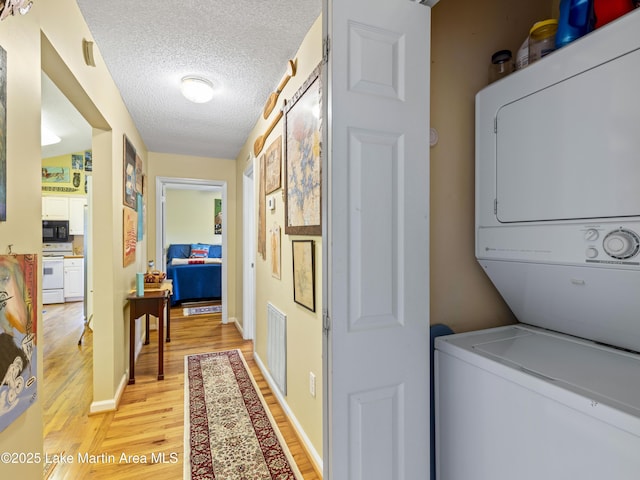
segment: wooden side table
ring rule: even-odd
[[[164,380],[164,312],[166,307],[167,314],[166,318],[167,330],[166,342],[170,342],[170,290],[154,290],[150,291],[145,291],[143,296],[139,296],[134,293],[128,295],[127,300],[129,301],[130,313],[130,331],[129,354],[129,379],[128,384],[135,384],[135,320],[143,315],[146,315],[145,321],[146,333],[145,344],[149,344],[149,315],[155,316],[158,320],[158,380]]]

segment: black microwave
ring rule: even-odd
[[[42,231],[43,243],[64,242],[69,242],[69,220],[42,220]]]

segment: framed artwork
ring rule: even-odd
[[[264,261],[266,258],[266,206],[265,183],[265,155],[263,154],[260,158],[258,163],[259,165],[259,182],[258,205],[258,221],[257,244],[257,248],[258,252]]]
[[[81,170],[81,172],[84,168],[84,155],[82,154],[72,154],[71,157],[72,165],[72,169],[75,170]]]
[[[279,136],[276,140],[271,143],[266,152],[266,175],[265,194],[269,194],[281,187],[282,143],[282,136]]]
[[[219,235],[223,234],[222,233],[222,199],[214,199],[214,234]]]
[[[143,197],[141,193],[137,193],[137,241],[142,241],[144,232],[144,201]]]
[[[136,152],[134,147],[124,134],[123,170],[124,175],[123,182],[123,203],[130,208],[135,210],[136,206]]]
[[[143,163],[140,157],[136,153],[135,158],[135,171],[136,187],[135,189],[136,193],[143,194],[143,179],[142,177]]]
[[[84,155],[85,157],[84,162],[84,166],[85,172],[92,172],[92,151],[85,151]]]
[[[277,279],[281,279],[281,230],[280,226],[275,222],[271,230],[270,235],[271,266],[272,277]]]
[[[294,301],[299,304],[315,313],[315,277],[314,240],[292,240],[292,247],[293,269],[293,279]]]
[[[136,211],[128,208],[123,208],[123,266],[125,267],[134,263],[136,256],[137,232],[137,215]]]
[[[46,166],[41,168],[42,183],[71,183],[70,169],[65,167],[53,166]]]
[[[319,65],[292,98],[285,106],[285,196],[285,234],[322,235],[321,212],[321,132],[322,121],[321,114],[321,68]]]
[[[6,150],[7,146],[6,141],[6,94],[7,72],[7,55],[4,49],[0,46],[0,221],[6,221],[6,203],[7,199],[6,190],[7,185],[6,162]]]
[[[37,354],[36,335],[37,323],[38,269],[37,254],[0,256],[0,325],[2,325],[0,336],[0,431],[4,430],[37,400]]]

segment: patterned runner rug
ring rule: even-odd
[[[184,478],[195,480],[209,479],[228,480],[303,480],[301,475],[275,423],[240,351],[227,351],[185,356],[185,433]]]

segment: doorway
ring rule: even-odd
[[[255,215],[254,168],[252,160],[244,172],[243,181],[243,296],[243,338],[246,340],[253,340],[255,336],[255,294],[256,290],[255,279],[255,264],[256,246]]]
[[[167,190],[219,193],[222,205],[222,230],[219,241],[222,246],[222,292],[222,323],[225,324],[229,322],[227,294],[228,290],[228,263],[224,260],[227,250],[227,229],[223,227],[228,224],[226,212],[227,198],[227,181],[166,177],[156,177],[156,248],[155,255],[157,267],[166,272],[166,249],[170,240],[168,234],[170,227],[167,223]],[[202,241],[193,239],[190,243]],[[211,216],[213,221],[213,210]],[[215,243],[219,243],[216,238]]]

